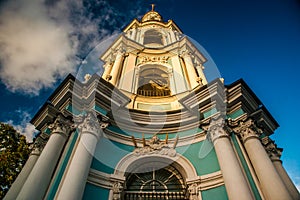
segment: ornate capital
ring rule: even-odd
[[[209,125],[205,126],[202,126],[203,129],[207,131],[207,136],[210,141],[213,142],[217,139],[220,138],[225,137],[229,137],[229,132],[228,134],[227,127],[225,125],[225,120],[223,118],[219,117],[218,119],[212,119],[212,120]]]
[[[233,128],[234,132],[238,133],[241,136],[244,143],[249,139],[253,138],[257,138],[258,139],[260,134],[262,133],[262,130],[256,126],[253,120],[251,119],[247,119],[247,120],[239,122],[238,126]]]
[[[283,148],[278,148],[274,141],[272,140],[267,136],[262,139],[262,144],[264,145],[265,149],[269,156],[272,161],[279,161],[281,162],[280,158],[282,153]]]
[[[81,134],[89,133],[94,135],[99,139],[101,135],[102,131],[102,129],[104,129],[108,126],[108,122],[104,122],[97,118],[96,114],[93,112],[88,112],[87,114],[76,117],[77,126],[76,124],[76,126],[79,130]]]
[[[34,143],[33,143],[31,148],[32,148],[31,154],[34,155],[40,155],[40,154],[45,146],[49,138],[49,135],[45,133],[41,133],[35,140]]]
[[[189,200],[197,200],[199,199],[198,196],[200,185],[196,183],[192,183],[192,184],[188,186],[189,196]]]
[[[121,198],[121,193],[123,188],[121,183],[119,182],[114,182],[112,186],[113,196],[113,200],[120,200]]]
[[[48,126],[48,127],[51,131],[51,134],[57,133],[58,134],[62,134],[67,137],[68,137],[70,133],[73,129],[74,127],[72,121],[66,118],[61,114],[58,114],[58,115],[55,119],[53,123]]]

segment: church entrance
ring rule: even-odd
[[[124,189],[124,200],[166,200],[164,199],[173,200],[188,200],[186,186],[183,178],[179,171],[171,165],[160,169],[150,166],[145,168],[144,172],[139,171],[138,173],[131,173],[127,174]]]

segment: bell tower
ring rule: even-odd
[[[182,32],[178,26],[171,20],[165,22],[159,13],[154,10],[154,5],[152,5],[152,10],[146,13],[139,22],[136,18],[126,27],[121,35],[116,40],[113,44],[100,58],[105,63],[102,78],[109,82],[122,91],[129,97],[134,100],[127,107],[142,110],[154,110],[157,103],[160,110],[172,110],[182,108],[182,105],[176,100],[181,96],[190,92],[200,86],[207,84],[207,80],[203,71],[203,64],[207,61],[203,55]]]

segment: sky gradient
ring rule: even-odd
[[[120,0],[111,2],[107,1],[74,1],[67,0],[62,3],[55,1],[43,1],[35,0],[25,4],[20,1],[1,1],[0,6],[0,80],[1,103],[0,121],[12,123],[20,132],[29,135],[33,133],[33,127],[28,124],[30,119],[68,73],[76,73],[80,62],[88,53],[94,47],[104,38],[126,26],[133,18],[141,16],[151,8],[150,4],[155,2],[157,11],[161,14],[165,21],[171,19],[179,26],[184,33],[195,40],[203,46],[214,60],[227,85],[242,77],[278,122],[280,126],[272,137],[276,142],[278,146],[284,148],[282,158],[284,166],[299,189],[300,185],[300,152],[298,145],[300,138],[298,125],[300,109],[299,104],[300,94],[299,83],[300,61],[299,57],[300,49],[300,1],[292,0],[262,0],[241,0],[180,1],[176,0],[166,1],[128,1]]]

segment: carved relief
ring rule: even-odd
[[[55,119],[53,123],[48,126],[48,127],[51,131],[53,135],[53,133],[58,133],[62,134],[66,136],[69,136],[70,132],[74,129],[74,126],[72,121],[66,118],[61,114],[59,114]]]
[[[198,196],[199,194],[199,188],[200,186],[196,183],[194,183],[188,186],[189,196],[189,200],[199,200]]]
[[[49,135],[45,133],[41,133],[35,140],[31,147],[32,151],[31,150],[31,154],[39,155],[42,151],[46,144],[49,138]]]
[[[134,151],[135,155],[140,156],[138,155],[153,154],[157,154],[166,155],[171,157],[175,157],[176,155],[176,150],[175,150],[178,140],[178,136],[176,139],[174,143],[172,148],[168,146],[168,136],[166,136],[166,140],[165,141],[161,141],[157,136],[158,135],[154,135],[151,139],[147,141],[143,138],[143,147],[138,148],[134,137],[132,137],[134,145],[136,147]]]
[[[217,139],[220,138],[224,137],[228,137],[229,136],[228,132],[229,132],[228,128],[225,124],[225,120],[221,117],[217,119],[212,119],[212,121],[207,125],[202,125],[202,128],[207,131],[207,136],[210,141],[213,142]]]
[[[283,150],[282,148],[278,148],[274,141],[272,140],[268,137],[264,137],[262,140],[262,144],[263,144],[269,156],[272,161],[281,161],[280,158]]]
[[[114,182],[112,186],[113,196],[113,200],[120,200],[121,198],[121,193],[123,188],[121,183],[119,182],[115,182],[115,184]]]
[[[95,134],[98,139],[101,135],[101,130],[106,128],[109,124],[109,123],[97,118],[96,114],[93,112],[88,112],[87,114],[78,116],[75,118],[75,122],[78,124],[76,126],[80,131],[82,133],[88,132],[89,133]]]
[[[155,63],[153,62],[158,63],[168,63],[168,61],[169,57],[167,56],[144,56],[140,57],[140,60],[141,64],[152,62]]]
[[[239,133],[242,138],[243,142],[246,142],[248,139],[253,138],[258,138],[259,135],[262,134],[262,130],[256,126],[253,120],[251,119],[249,119],[245,121],[240,121],[237,127],[233,127],[234,132]]]

